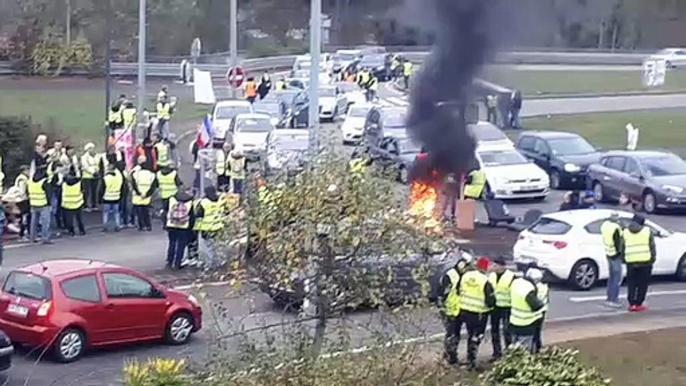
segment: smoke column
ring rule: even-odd
[[[436,45],[412,83],[407,129],[409,135],[423,146],[428,155],[426,159],[416,164],[412,174],[412,179],[427,180],[435,170],[439,177],[451,172],[458,174],[467,172],[473,159],[475,144],[468,132],[464,116],[464,108],[469,102],[473,80],[487,59],[491,50],[490,41],[487,34],[489,21],[487,10],[496,6],[496,0],[432,0],[434,5],[437,17],[437,38]]]

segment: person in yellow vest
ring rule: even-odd
[[[392,79],[396,79],[398,76],[401,67],[401,63],[400,58],[398,54],[393,54],[391,57],[391,67],[390,65],[391,75]]]
[[[123,117],[122,113],[124,106],[120,103],[114,103],[110,108],[108,116],[108,126],[110,131],[112,132],[115,130],[121,129],[124,126],[123,121]]]
[[[251,103],[252,103],[256,100],[257,94],[257,85],[255,81],[254,77],[249,77],[246,82],[244,86],[244,91],[246,99]]]
[[[357,74],[356,81],[359,87],[361,88],[365,88],[366,84],[368,83],[371,76],[371,73],[366,68],[362,68]]]
[[[182,182],[176,169],[171,166],[164,166],[156,174],[158,185],[158,194],[163,203],[162,208],[167,207],[169,199],[177,193],[180,186],[182,186]],[[166,214],[163,210],[162,217],[163,224],[165,224]]]
[[[370,75],[368,80],[366,84],[365,83],[366,95],[365,93],[367,102],[373,102],[376,100],[376,96],[378,91],[378,87],[379,83],[377,78],[373,75]]]
[[[74,223],[77,223],[80,235],[82,236],[86,234],[82,217],[82,210],[84,202],[81,180],[72,168],[70,173],[65,177],[61,193],[61,206],[64,212],[66,230],[71,237],[75,236],[75,230]]]
[[[609,276],[607,282],[606,300],[605,305],[611,308],[621,308],[622,306],[619,297],[623,273],[622,272],[623,258],[622,254],[623,248],[623,232],[622,227],[619,222],[619,214],[615,211],[611,217],[603,222],[600,229],[605,249],[605,253],[608,263]]]
[[[135,127],[137,120],[137,109],[132,102],[127,102],[125,106],[122,111],[122,120],[124,129],[129,129]]]
[[[66,145],[66,154],[68,162],[68,167],[67,172],[66,170],[67,175],[72,172],[80,179],[81,177],[81,171],[80,160],[75,151],[74,147],[71,145]]]
[[[86,212],[90,212],[96,208],[97,201],[98,171],[98,163],[95,152],[95,146],[91,141],[84,146],[84,153],[81,157],[82,183],[84,189],[85,209]]]
[[[355,150],[351,156],[348,166],[350,173],[356,176],[362,177],[367,171],[372,162],[367,150]]]
[[[444,348],[444,358],[449,364],[453,365],[458,363],[458,351],[462,326],[462,320],[460,317],[460,300],[458,291],[458,287],[461,275],[465,273],[467,267],[474,262],[471,255],[465,255],[458,260],[456,265],[448,270],[442,277],[439,283],[438,293],[438,300],[441,307],[441,317],[445,329]]]
[[[173,269],[178,269],[182,268],[182,262],[186,248],[193,238],[193,229],[195,225],[195,215],[193,205],[193,196],[184,189],[180,189],[177,194],[169,199],[168,204],[164,209],[168,213],[166,221],[166,230],[168,234],[167,266]]]
[[[221,258],[218,257],[215,248],[216,238],[224,227],[223,219],[224,213],[224,207],[222,202],[213,186],[209,186],[205,188],[205,197],[201,199],[195,210],[196,221],[195,228],[201,232],[201,236],[205,246],[205,258],[203,262],[203,268],[207,270],[212,270],[218,268],[221,264]]]
[[[154,133],[152,136],[153,144],[153,151],[155,155],[157,171],[162,168],[170,166],[172,162],[171,157],[171,147],[169,142],[158,134]]]
[[[173,113],[174,113],[174,109],[168,100],[168,96],[164,96],[157,104],[156,108],[158,123],[158,131],[162,138],[166,139],[169,135],[169,122]]]
[[[19,237],[21,241],[28,241],[26,235],[29,225],[31,222],[31,215],[28,192],[28,188],[30,167],[29,165],[21,165],[19,173],[15,179],[13,187],[17,193],[16,204],[19,210],[20,220],[19,227]]]
[[[644,311],[647,309],[643,304],[645,300],[651,276],[653,266],[656,259],[656,250],[653,232],[649,227],[645,226],[645,218],[639,215],[634,215],[627,228],[623,230],[624,249],[623,253],[624,257],[624,261],[627,266],[627,294],[630,312]]]
[[[481,257],[477,261],[474,269],[469,270],[462,275],[458,287],[458,292],[460,296],[460,316],[467,328],[468,334],[467,357],[470,370],[478,370],[476,361],[479,348],[484,335],[489,314],[496,304],[495,293],[486,273],[490,263],[487,258]]]
[[[61,193],[63,182],[64,184],[65,170],[69,167],[62,164],[61,157],[57,157],[58,152],[56,151],[52,153],[52,160],[48,162],[47,173],[48,182],[50,186],[49,193],[49,198],[51,209],[51,216],[54,221],[56,229],[64,229],[65,225],[64,213],[61,206]]]
[[[246,174],[246,160],[243,153],[241,149],[235,149],[230,152],[228,163],[229,165],[229,177],[231,181],[232,189],[232,193],[241,195],[243,191],[243,187]]]
[[[45,244],[51,244],[50,236],[51,234],[51,208],[49,200],[50,185],[48,182],[46,172],[41,169],[37,169],[32,178],[27,184],[27,188],[31,213],[30,234],[31,242],[37,242],[37,232],[39,224],[41,228],[41,241]]]
[[[549,308],[549,288],[548,284],[543,282],[541,277],[536,284],[537,295],[543,304],[543,306],[539,312],[540,316],[534,337],[533,342],[533,350],[535,354],[541,351],[542,345],[542,336],[543,324],[545,320],[547,312]]]
[[[232,147],[229,141],[223,143],[222,148],[218,149],[215,149],[215,163],[216,185],[219,191],[224,192],[228,191],[230,186],[229,167],[229,154]]]
[[[463,192],[466,199],[471,199],[478,200],[482,198],[485,188],[486,182],[486,177],[484,172],[478,168],[474,168],[467,176]]]
[[[529,268],[526,272],[525,277],[516,278],[512,284],[510,293],[511,301],[510,326],[510,331],[513,337],[513,343],[523,347],[533,354],[534,351],[534,340],[542,315],[541,311],[544,306],[543,302],[539,298],[536,285],[541,281],[543,276],[541,271],[535,268]]]
[[[142,167],[132,175],[132,202],[138,222],[138,231],[152,231],[150,212],[150,208],[153,194],[158,186],[158,182],[154,173]],[[138,165],[142,165],[146,163],[146,158],[142,156],[138,158]]]
[[[512,337],[509,330],[509,321],[511,304],[510,293],[512,283],[516,278],[515,273],[511,270],[506,268],[506,262],[501,256],[493,260],[489,280],[495,291],[496,305],[491,314],[491,330],[493,353],[493,359],[497,359],[501,357],[503,352],[502,347],[503,336],[506,348],[512,343]],[[503,333],[501,338],[501,328]]]
[[[285,90],[287,87],[286,83],[285,78],[281,77],[276,83],[275,86],[275,90],[278,91]]]
[[[109,164],[101,183],[100,190],[103,204],[102,213],[102,222],[103,232],[108,232],[110,221],[113,220],[114,224],[114,232],[120,231],[122,224],[121,213],[120,209],[121,199],[125,182],[123,174],[112,164]]]
[[[406,60],[403,64],[402,70],[403,76],[404,85],[405,89],[409,89],[410,81],[410,79],[412,75],[413,69],[413,65],[410,61]]]

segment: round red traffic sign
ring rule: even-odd
[[[245,70],[241,67],[230,68],[226,76],[229,83],[234,87],[241,87],[245,79]]]

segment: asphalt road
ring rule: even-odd
[[[153,356],[182,356],[188,354],[200,361],[217,340],[217,334],[225,335],[240,325],[247,329],[290,320],[295,316],[275,309],[267,297],[248,288],[240,296],[227,298],[230,291],[220,286],[206,290],[207,299],[205,329],[189,346],[182,348],[153,345],[92,353],[75,364],[63,365],[37,360],[35,354],[20,352],[15,357],[15,365],[9,373],[8,385],[23,385],[30,376],[29,385],[117,385],[124,359],[134,357],[141,360]],[[184,285],[194,278],[192,271],[176,274],[164,270],[166,237],[157,223],[157,229],[150,233],[139,233],[130,229],[119,233],[102,234],[93,232],[83,238],[60,240],[54,245],[12,245],[6,250],[3,270],[29,263],[66,257],[90,258],[107,261],[140,270],[173,285]],[[441,328],[431,310],[403,311],[403,327],[395,326],[390,319],[397,320],[397,316],[390,317],[382,312],[357,312],[333,322],[355,328],[353,344],[365,344],[379,332],[392,333],[401,339],[415,335],[440,334]],[[605,289],[599,288],[583,293],[571,291],[563,286],[555,286],[551,294],[551,309],[549,315],[551,322],[606,315],[622,315],[626,311],[605,309],[601,306]],[[677,308],[686,308],[686,284],[661,281],[652,288],[654,295],[649,299],[651,309],[656,312]],[[561,200],[562,192],[555,192],[543,203],[518,202],[510,203],[511,211],[518,216],[528,209],[538,208],[545,212],[555,211]],[[548,113],[545,106],[571,112],[569,100],[546,100],[544,104],[529,100],[524,106],[537,106],[539,113]],[[686,224],[679,216],[650,216],[657,222],[669,228],[686,231]],[[190,182],[192,174],[188,161],[187,152],[190,136],[178,144],[184,163],[181,171],[183,180]],[[607,111],[614,109],[619,102],[610,98],[584,100],[588,108],[602,106]],[[383,104],[402,105],[403,96],[384,88],[381,95]],[[662,108],[659,104],[664,100],[651,97],[630,97],[633,103]],[[335,136],[337,132],[336,125],[326,124],[322,130]],[[686,105],[686,94],[676,97]],[[480,208],[476,217],[485,218],[484,211]],[[221,302],[222,312],[213,312]],[[180,135],[183,130],[177,129]]]

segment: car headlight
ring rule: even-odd
[[[581,169],[580,167],[576,165],[571,163],[568,163],[564,165],[564,170],[567,172],[572,173],[580,171]]]
[[[200,304],[197,298],[193,295],[188,295],[188,298],[187,298],[189,302],[198,307],[200,307]]]
[[[663,189],[673,193],[680,194],[684,192],[684,188],[678,186],[672,185],[663,185],[662,188]]]

